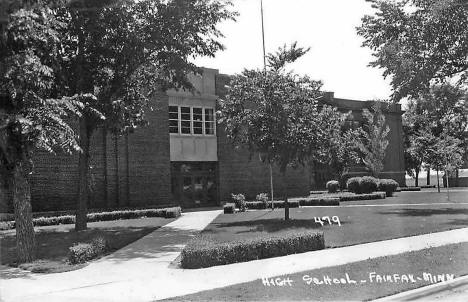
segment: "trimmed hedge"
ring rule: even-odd
[[[265,203],[261,201],[253,201],[249,202],[246,202],[246,208],[251,209],[262,209],[271,208],[271,201],[267,203]],[[288,201],[290,209],[291,208],[297,208],[300,206],[298,200],[290,200]],[[276,201],[275,199],[274,204],[274,208],[284,208],[285,206],[285,202],[283,201]]]
[[[83,263],[98,257],[106,252],[107,248],[107,243],[105,239],[101,237],[94,238],[90,243],[78,243],[73,246],[69,248],[69,254],[68,259],[71,264],[78,264]]]
[[[379,180],[374,177],[368,176],[364,176],[360,178],[359,185],[359,189],[360,193],[364,193],[366,194],[371,193],[377,191]]]
[[[400,187],[400,191],[421,191],[421,187]]]
[[[324,236],[322,232],[312,233],[308,233],[290,234],[280,237],[260,238],[222,243],[217,243],[209,238],[201,236],[195,238],[181,251],[181,264],[182,268],[191,269],[201,268],[234,263],[282,256],[292,254],[324,249],[325,245]]]
[[[346,187],[348,190],[349,191],[357,194],[361,193],[360,190],[360,177],[351,177],[353,178],[349,178],[346,183]]]
[[[224,205],[223,210],[224,210],[224,214],[234,214],[235,210],[235,204],[233,203],[226,203],[228,204]]]
[[[378,190],[386,192],[387,197],[389,197],[393,196],[393,192],[395,192],[399,185],[395,180],[391,179],[379,179]]]
[[[146,217],[153,217],[176,218],[181,215],[181,207],[173,207],[171,208],[155,209],[133,210],[125,210],[108,212],[88,213],[87,216],[87,221],[90,222],[106,221],[119,220],[132,219]],[[34,226],[45,226],[65,224],[75,224],[75,215],[62,215],[64,216],[50,217],[44,217],[34,218],[33,221]],[[9,225],[11,229],[15,228],[15,221],[10,221],[5,225]],[[0,223],[0,228],[6,224],[4,223]]]
[[[364,194],[348,195],[344,195],[339,197],[340,201],[352,201],[369,200],[384,199],[387,197],[386,196],[385,192],[373,192],[375,193]]]
[[[340,186],[339,182],[335,180],[331,180],[326,183],[326,187],[328,191],[328,193],[336,193],[338,190]]]
[[[301,199],[299,200],[300,206],[339,206],[340,204],[340,198],[338,197],[330,197],[328,198],[309,198]]]

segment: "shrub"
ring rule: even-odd
[[[385,193],[381,192],[376,192],[367,194],[347,195],[343,195],[339,197],[340,201],[353,201],[366,200],[385,199],[386,195]]]
[[[395,180],[391,179],[381,179],[379,180],[378,189],[379,191],[383,191],[386,192],[386,196],[391,197],[398,187],[399,185]]]
[[[336,193],[338,190],[340,186],[338,181],[334,180],[333,180],[326,182],[326,187],[329,193]]]
[[[222,243],[216,243],[208,237],[202,236],[197,237],[188,244],[183,250],[181,254],[181,264],[182,268],[200,268],[254,260],[281,256],[298,253],[301,253],[325,248],[324,236],[322,232],[314,233],[309,232],[307,233],[298,233],[288,234],[281,237],[259,238]]]
[[[7,222],[0,222],[0,231],[14,229],[14,222],[10,222],[6,221]]]
[[[359,185],[359,191],[362,193],[371,193],[376,191],[378,186],[378,181],[376,178],[369,176],[362,176],[364,177],[360,178]]]
[[[228,204],[224,205],[224,214],[233,214],[235,211],[235,204],[233,203],[226,203]]]
[[[181,207],[171,207],[173,208],[153,209],[131,210],[124,210],[105,212],[87,213],[87,222],[108,221],[123,219],[132,219],[144,217],[153,217],[176,218],[181,215]],[[40,217],[32,219],[34,226],[45,226],[65,224],[75,224],[75,216],[71,215],[64,215],[62,216]],[[15,228],[14,221],[3,223],[0,224],[0,228],[11,226],[10,229]]]
[[[267,204],[261,201],[254,201],[250,202],[246,202],[246,207],[249,209],[265,209],[267,208]]]
[[[166,209],[166,213],[165,218],[176,218],[181,216],[181,208],[179,207],[172,207],[174,208],[170,208]]]
[[[93,239],[90,243],[78,243],[69,248],[69,255],[68,259],[71,264],[76,264],[83,263],[87,261],[91,260],[105,253],[107,246],[106,240],[102,237],[98,237]]]
[[[328,198],[308,198],[299,200],[300,206],[338,206],[340,203],[340,198],[338,197],[332,197]]]
[[[263,202],[265,204],[265,208],[267,208],[269,203],[269,198],[267,193],[261,193],[256,196],[256,201]]]
[[[360,193],[360,182],[361,178],[359,177],[351,177],[353,178],[349,178],[346,183],[346,188],[347,186],[348,191],[358,194]]]
[[[298,208],[299,206],[299,200],[288,200],[289,208]],[[277,208],[284,208],[285,206],[285,202],[283,201],[274,201],[274,207]]]
[[[245,196],[242,194],[231,194],[233,200],[237,208],[239,208],[240,213],[241,212],[244,212],[246,209],[246,205]]]

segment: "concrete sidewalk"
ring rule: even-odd
[[[194,270],[185,270],[168,265],[178,256],[183,245],[196,233],[202,229],[214,219],[220,211],[186,213],[180,218],[121,250],[97,261],[80,270],[58,274],[45,275],[31,274],[20,277],[2,281],[0,288],[1,297],[6,301],[150,301],[189,294],[255,280],[264,277],[270,277],[355,262],[378,257],[396,254],[455,243],[468,241],[468,228],[370,243],[340,248],[323,250],[274,258]]]

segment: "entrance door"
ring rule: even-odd
[[[172,193],[174,198],[184,207],[211,206],[217,204],[216,164],[216,162],[171,162],[172,180]]]

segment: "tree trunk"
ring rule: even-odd
[[[417,168],[415,171],[415,186],[418,187],[419,185],[419,171]]]
[[[87,229],[87,211],[89,195],[88,181],[89,175],[90,143],[90,133],[85,116],[80,121],[80,144],[82,151],[79,155],[79,184],[78,199],[76,212],[75,231],[81,231]]]
[[[285,220],[289,220],[290,219],[289,210],[288,193],[288,189],[286,173],[286,169],[285,168],[282,174],[283,174],[284,194],[284,200]]]
[[[31,201],[30,186],[25,173],[21,164],[15,167],[9,181],[10,193],[12,194],[14,210],[16,229],[16,237],[17,257],[18,263],[24,263],[33,261],[35,258],[35,250],[36,246],[34,230],[32,218],[32,212]]]
[[[428,187],[430,184],[430,168],[427,168],[427,176],[426,183]]]
[[[437,175],[437,183],[438,193],[440,193],[440,189],[439,178],[439,170],[437,167],[436,171]]]

